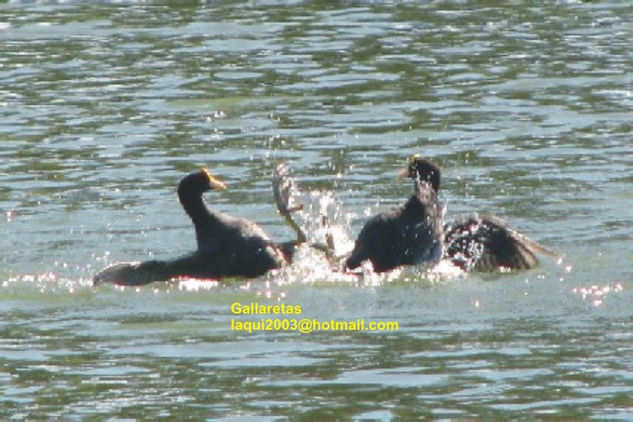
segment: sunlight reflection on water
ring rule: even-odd
[[[217,419],[242,418],[335,420],[340,419],[631,419],[632,398],[631,301],[631,155],[631,2],[562,2],[504,7],[486,0],[479,2],[326,3],[270,1],[247,3],[118,4],[114,2],[12,2],[0,5],[0,283],[0,417],[6,419]],[[443,167],[443,199],[452,215],[492,213],[564,257],[559,261],[544,259],[535,271],[478,275],[454,273],[445,261],[435,268],[408,268],[377,276],[365,268],[354,275],[344,274],[317,250],[301,248],[295,265],[252,280],[177,280],[138,288],[92,287],[91,276],[111,263],[178,256],[195,249],[195,234],[174,193],[181,176],[205,164],[230,184],[228,192],[205,197],[214,209],[256,221],[275,239],[291,239],[271,200],[269,175],[279,160],[290,163],[301,185],[302,221],[313,243],[325,243],[330,231],[339,256],[344,256],[367,217],[401,203],[410,193],[410,185],[394,182],[394,173],[411,153],[421,153]],[[235,302],[298,303],[307,318],[397,320],[401,329],[387,333],[316,332],[309,334],[232,332],[230,306]]]

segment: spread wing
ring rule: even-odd
[[[508,269],[529,269],[538,266],[537,254],[554,255],[554,253],[507,226],[503,221],[495,217],[476,215],[445,225],[445,255],[457,266],[467,271],[491,272],[501,268]]]

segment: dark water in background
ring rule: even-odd
[[[632,303],[633,145],[631,138],[633,98],[633,5],[628,2],[553,2],[539,7],[527,2],[427,2],[420,4],[261,2],[180,5],[81,3],[0,5],[0,385],[0,418],[180,419],[184,418],[341,419],[486,419],[633,418],[633,313]],[[291,237],[272,205],[269,176],[277,161],[289,161],[314,212],[304,217],[307,225],[331,194],[336,201],[330,208],[340,229],[354,235],[367,215],[401,202],[411,188],[393,179],[408,154],[418,152],[442,165],[449,216],[477,211],[497,214],[541,243],[564,254],[562,265],[546,258],[540,269],[524,273],[434,279],[414,271],[359,285],[336,277],[314,256],[304,256],[290,272],[229,286],[174,283],[137,289],[91,288],[91,276],[110,262],[180,255],[194,248],[193,232],[175,197],[175,187],[183,174],[205,164],[230,185],[230,190],[205,197],[217,209],[258,221],[276,239]],[[230,304],[234,302],[299,303],[306,318],[397,320],[399,332],[232,333]]]

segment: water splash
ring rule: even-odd
[[[331,249],[330,253],[337,258],[348,254],[354,246],[354,242],[349,233],[350,222],[356,215],[345,212],[343,205],[336,197],[334,193],[329,191],[312,191],[305,193],[298,192],[303,208],[299,215],[302,221],[301,225],[306,233],[309,243],[315,245],[323,245]]]

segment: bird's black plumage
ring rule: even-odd
[[[551,255],[551,252],[520,233],[510,228],[502,221],[496,217],[475,214],[469,217],[458,219],[445,225],[444,254],[454,265],[465,271],[488,272],[500,269],[529,269],[537,267],[539,263],[536,253]]]
[[[444,224],[437,196],[440,186],[441,171],[439,167],[414,154],[405,173],[414,179],[415,193],[404,206],[398,209],[372,217],[361,231],[356,241],[355,247],[346,263],[346,267],[352,269],[359,265],[363,260],[370,260],[374,265],[375,271],[385,271],[401,265],[412,265],[435,259],[439,250],[443,259],[447,259],[462,270],[487,272],[502,269],[529,269],[538,266],[537,253],[553,255],[550,251],[509,227],[497,217],[475,215]],[[417,255],[410,252],[416,251]]]
[[[197,251],[172,260],[152,260],[139,263],[122,263],[111,266],[94,277],[94,284],[106,282],[124,285],[141,285],[156,281],[163,281],[177,277],[207,278],[242,277],[254,277],[262,275],[268,271],[283,266],[292,259],[292,253],[297,242],[274,243],[258,225],[248,220],[235,217],[209,209],[202,198],[203,193],[211,189],[224,190],[226,186],[212,176],[205,167],[199,171],[192,173],[183,178],[178,187],[178,195],[180,202],[194,224],[197,243]]]
[[[442,231],[441,215],[442,211],[437,200],[437,189],[439,189],[440,177],[439,169],[428,161],[412,159],[403,174],[414,180],[414,193],[405,204],[395,209],[375,215],[367,221],[356,239],[354,248],[344,264],[347,269],[354,269],[364,261],[371,261],[374,271],[379,272],[387,271],[403,265],[414,265],[438,260],[441,255]]]

